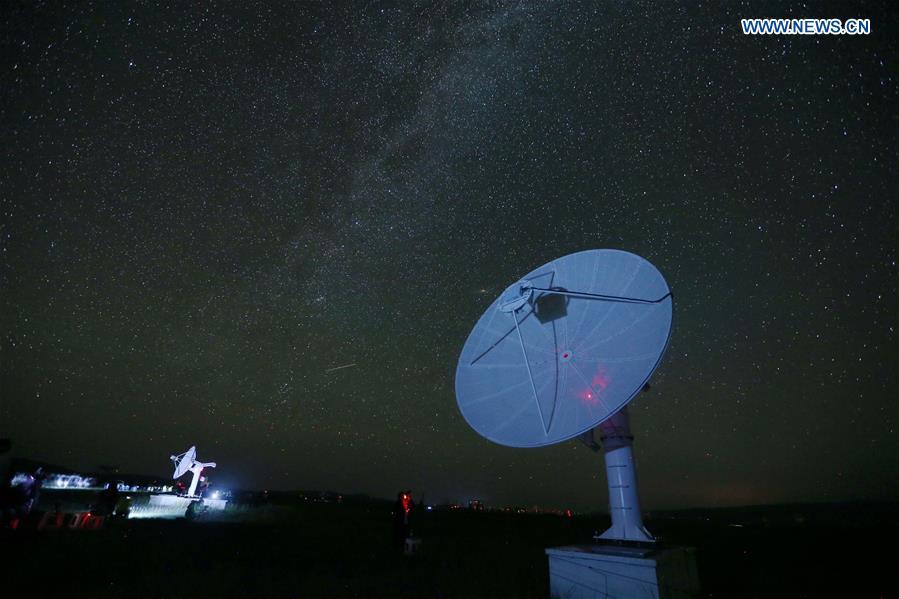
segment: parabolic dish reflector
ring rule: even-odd
[[[537,447],[565,441],[592,429],[626,405],[642,389],[658,365],[668,343],[672,321],[672,296],[662,274],[650,263],[636,254],[618,250],[590,250],[564,256],[532,271],[504,291],[483,314],[465,342],[457,367],[455,387],[458,406],[466,421],[481,435],[496,443],[513,447]]]
[[[196,457],[196,450],[195,446],[193,446],[183,454],[177,462],[175,471],[172,479],[176,479],[187,473],[195,461]]]

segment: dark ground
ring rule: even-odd
[[[416,527],[426,550],[417,558],[405,558],[392,550],[389,505],[308,504],[259,507],[221,519],[196,522],[132,520],[99,531],[4,531],[1,545],[13,550],[6,579],[34,585],[30,596],[177,597],[206,598],[237,597],[548,597],[548,570],[544,547],[587,542],[594,530],[606,527],[608,518],[457,511],[424,513]],[[794,506],[658,514],[647,524],[664,542],[696,546],[702,590],[706,597],[897,597],[896,505]]]

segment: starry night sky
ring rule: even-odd
[[[213,481],[247,488],[324,489],[388,496],[405,487],[433,502],[483,498],[487,503],[604,509],[607,500],[602,458],[575,441],[532,451],[493,446],[467,426],[456,407],[453,380],[458,353],[477,317],[506,286],[531,269],[564,254],[590,248],[620,248],[642,255],[661,269],[674,293],[675,330],[650,392],[630,404],[643,503],[649,508],[897,498],[896,14],[889,2],[808,5],[714,3],[679,9],[672,3],[284,3],[46,3],[22,1],[2,5],[0,228],[0,435],[13,438],[15,454],[87,469],[114,463],[126,471],[170,475],[169,455],[196,443],[200,459],[218,461]],[[740,17],[870,17],[870,36],[743,36]]]

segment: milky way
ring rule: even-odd
[[[558,256],[588,248],[621,248],[644,256],[661,270],[674,293],[674,331],[650,393],[639,396],[631,408],[644,504],[653,507],[896,498],[896,152],[895,11],[866,4],[850,15],[841,4],[790,10],[777,3],[688,9],[654,4],[516,2],[448,8],[448,3],[202,4],[119,3],[91,6],[73,2],[66,6],[19,3],[2,7],[2,161],[0,435],[12,437],[16,454],[87,469],[113,463],[128,471],[168,475],[168,456],[196,443],[202,458],[217,461],[216,480],[236,486],[354,491],[386,496],[408,487],[432,501],[461,501],[476,496],[492,504],[604,507],[606,490],[600,458],[575,441],[544,449],[516,450],[490,444],[465,424],[454,402],[453,373],[463,342],[480,313],[517,277]],[[744,36],[738,19],[771,16],[871,18],[869,36]]]

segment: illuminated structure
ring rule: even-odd
[[[173,455],[169,458],[175,463],[175,470],[173,475],[173,479],[178,479],[189,471],[192,473],[192,480],[187,495],[192,497],[195,496],[201,473],[204,468],[216,468],[216,462],[203,463],[196,460],[196,450],[195,446],[191,446],[185,453],[178,455]]]
[[[693,577],[672,579],[667,563],[693,564],[691,554],[683,548],[653,549],[654,539],[642,524],[627,405],[643,389],[660,362],[669,342],[673,306],[672,295],[664,278],[652,264],[637,255],[617,250],[589,250],[565,256],[539,267],[508,287],[485,311],[467,338],[458,362],[455,385],[458,408],[471,427],[490,441],[510,447],[542,447],[599,432],[605,459],[612,525],[600,538],[617,544],[550,549],[551,594],[555,597],[592,597],[603,591],[610,596],[658,596],[666,588],[699,593],[694,568],[684,567],[681,572],[693,572]],[[638,575],[636,569],[651,569]]]

